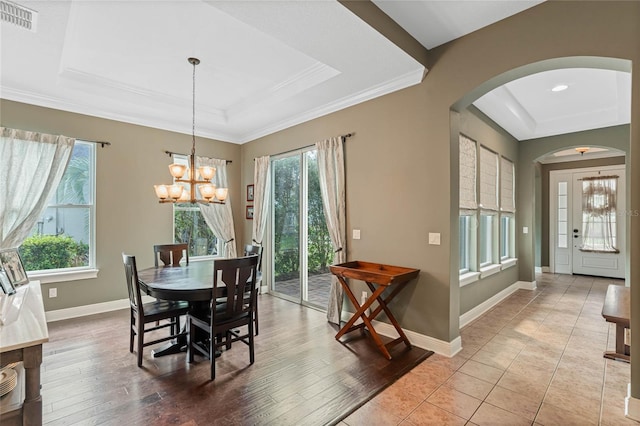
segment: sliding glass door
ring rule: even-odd
[[[316,150],[305,150],[284,156],[276,157],[272,160],[272,233],[274,275],[271,291],[274,295],[299,303],[326,310],[330,286],[331,276],[328,267],[333,259],[333,251],[324,216],[319,183]]]

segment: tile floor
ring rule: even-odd
[[[451,359],[435,354],[426,360],[344,420],[340,425],[532,425],[640,425],[624,417],[624,400],[630,375],[629,363],[603,359],[603,351],[615,348],[615,325],[603,321],[601,311],[607,286],[613,284],[624,285],[624,281],[580,276],[542,274],[537,277],[538,288],[534,291],[519,290],[481,317],[461,330],[463,350]]]

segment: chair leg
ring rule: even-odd
[[[134,334],[135,320],[134,316],[133,311],[131,311],[130,316],[130,353],[133,353],[134,339]]]
[[[250,319],[248,326],[249,330],[247,331],[249,331],[248,336],[249,334],[249,348],[250,360],[250,364],[253,364],[255,360],[254,345],[254,336],[253,323],[253,319]]]
[[[138,338],[137,345],[137,361],[138,367],[142,367],[142,363],[144,339],[144,323],[138,320],[137,323],[137,340]]]
[[[258,296],[259,292],[260,291],[256,290],[256,296],[254,308],[255,331],[255,335],[258,335],[259,333],[258,318]]]
[[[194,359],[193,340],[195,332],[195,328],[189,315],[187,315],[186,322],[186,328],[188,332],[187,335],[187,359],[189,363],[193,363]]]
[[[216,343],[216,338],[213,334],[213,330],[211,328],[210,332],[209,345],[210,370],[211,369],[210,375],[210,379],[213,381],[215,378],[215,363],[216,355],[215,357]]]
[[[173,335],[177,335],[180,331],[180,316],[176,316],[173,320],[172,318],[173,325],[171,327],[171,334]]]

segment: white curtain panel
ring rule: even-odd
[[[0,248],[11,248],[18,247],[30,233],[37,221],[46,209],[50,198],[55,191],[65,171],[73,149],[75,139],[63,136],[44,134],[1,127],[0,148]]]
[[[271,182],[270,163],[270,156],[264,156],[255,159],[254,178],[254,216],[252,228],[252,239],[253,243],[262,246],[267,221],[269,206],[269,198]]]
[[[618,253],[616,238],[617,185],[617,176],[592,179],[585,179],[582,183],[583,189],[582,200],[583,222],[583,243],[579,250],[584,251],[611,253]]]
[[[234,225],[230,195],[226,200],[225,204],[200,204],[200,209],[206,222],[216,237],[223,241],[223,256],[227,258],[237,257]],[[218,187],[224,187],[228,188],[228,183],[226,165],[226,160],[208,158],[204,157],[196,157],[196,167],[203,166],[211,166],[216,168],[216,172],[212,182]]]
[[[319,178],[325,216],[331,240],[335,251],[334,258],[334,263],[342,263],[346,261],[346,199],[343,142],[342,137],[336,137],[316,143],[318,155]],[[343,290],[336,277],[332,275],[331,287],[327,311],[327,318],[329,322],[336,324],[340,323],[343,300]]]

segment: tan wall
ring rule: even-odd
[[[2,126],[56,134],[62,134],[81,139],[110,141],[112,146],[97,149],[96,212],[96,250],[97,266],[100,271],[97,279],[63,282],[42,285],[46,311],[128,298],[121,255],[123,251],[137,256],[138,268],[153,266],[153,244],[173,242],[172,205],[158,203],[153,188],[153,184],[170,183],[171,179],[168,169],[171,159],[165,154],[165,150],[182,153],[189,153],[191,149],[191,136],[108,120],[2,100],[0,105]],[[234,161],[228,166],[231,198],[235,217],[240,217],[242,204],[234,202],[241,199],[240,183],[240,146],[206,139],[198,139],[196,149],[197,155],[210,156]],[[47,295],[49,287],[58,287],[58,297],[50,300]],[[236,223],[237,232],[241,232],[241,223]]]
[[[265,137],[242,146],[244,185],[253,181],[253,158],[305,146],[331,136],[355,131],[355,136],[346,142],[347,217],[349,237],[353,228],[362,229],[362,239],[348,241],[348,259],[359,259],[421,268],[421,276],[392,304],[400,323],[407,329],[450,342],[458,335],[458,319],[460,312],[460,293],[457,282],[457,237],[457,191],[457,161],[451,129],[459,129],[458,114],[450,114],[451,107],[461,111],[480,95],[511,79],[549,68],[591,61],[585,56],[597,56],[640,60],[640,2],[547,2],[431,51],[432,62],[429,73],[422,84],[347,109]],[[520,169],[518,179],[519,205],[518,224],[534,230],[534,172]],[[534,242],[531,234],[518,236],[519,280],[534,281]],[[442,244],[438,246],[427,245],[428,232],[441,232]],[[632,123],[631,144],[640,144],[638,129]],[[632,99],[634,112],[640,110],[640,96],[636,89]],[[577,56],[579,60],[539,62],[556,58]],[[636,72],[633,77],[634,88],[640,86]],[[640,185],[640,172],[630,179]],[[250,235],[250,224],[245,222],[245,235]]]

